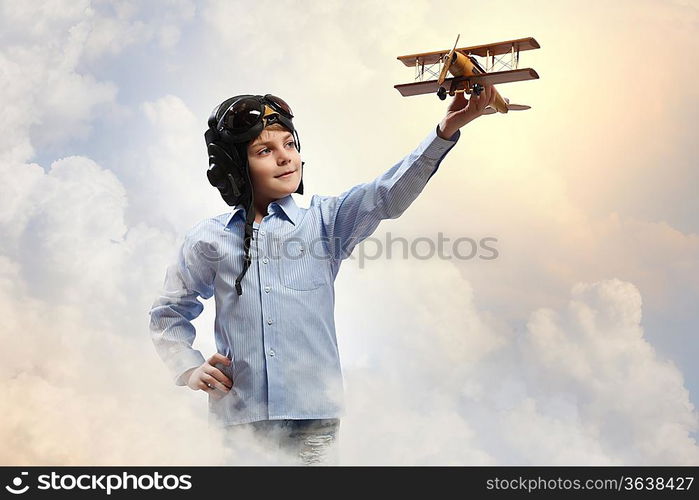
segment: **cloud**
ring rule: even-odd
[[[97,80],[89,71],[90,66],[102,58],[117,55],[129,46],[145,45],[153,41],[162,49],[172,49],[179,39],[181,28],[194,14],[194,4],[185,0],[174,0],[142,5],[124,2],[115,5],[110,2],[64,2],[58,1],[24,4],[2,2],[2,48],[0,58],[3,70],[0,80],[0,100],[4,117],[0,132],[0,160],[22,162],[32,158],[36,148],[55,148],[72,139],[86,139],[91,132],[95,117],[103,113],[121,114],[116,101],[117,87],[113,82]]]
[[[17,4],[4,4],[4,8],[9,14],[3,24],[8,24],[14,17],[20,27],[24,19],[31,19],[36,22],[35,29],[29,33],[35,37],[30,43],[26,38],[22,44],[13,39],[3,47],[0,56],[5,71],[0,83],[3,89],[0,103],[7,112],[7,120],[3,120],[3,128],[8,134],[1,134],[0,149],[3,163],[8,161],[21,162],[29,160],[34,155],[34,148],[51,146],[74,137],[86,137],[90,130],[90,123],[94,111],[113,103],[117,88],[112,83],[96,81],[91,75],[81,74],[77,69],[89,28],[89,22],[82,19],[83,12],[79,9],[68,8],[57,18],[52,18],[53,9],[27,10]]]
[[[450,264],[430,262],[412,266],[405,262],[387,262],[370,270],[345,269],[344,289],[361,293],[366,318],[358,321],[349,301],[338,298],[338,326],[349,375],[348,392],[354,411],[343,421],[346,431],[363,438],[344,445],[345,458],[352,463],[446,464],[467,463],[517,464],[686,464],[699,462],[699,448],[691,435],[699,426],[699,416],[690,400],[682,375],[673,362],[660,357],[645,338],[641,324],[642,303],[640,293],[632,284],[615,279],[574,285],[568,304],[561,312],[544,307],[531,312],[525,331],[517,333],[491,315],[476,309],[469,287]],[[376,303],[386,304],[379,311],[368,307]],[[402,446],[387,446],[388,441]]]
[[[0,462],[7,464],[80,464],[215,463],[226,458],[216,431],[209,429],[200,399],[175,387],[154,352],[147,330],[147,311],[162,280],[162,269],[174,257],[175,242],[172,234],[143,224],[128,228],[124,223],[125,189],[115,176],[86,157],[70,157],[55,162],[47,173],[28,164],[27,183],[14,183],[15,204],[5,208],[4,220],[15,222],[12,231],[3,230],[4,249],[0,257],[0,313],[3,317],[3,348],[0,354],[0,400],[5,408],[0,433],[3,444]],[[270,453],[250,443],[261,461]],[[237,452],[225,459],[237,461]]]
[[[682,374],[670,360],[662,359],[645,339],[641,325],[641,295],[633,285],[619,280],[609,280],[591,284],[578,284],[573,288],[571,301],[562,316],[544,308],[531,315],[524,351],[535,382],[556,392],[567,392],[576,395],[579,414],[588,427],[607,448],[615,463],[674,464],[695,463],[699,457],[699,449],[689,433],[697,430],[699,420],[683,382]]]

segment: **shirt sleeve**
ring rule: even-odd
[[[393,219],[399,217],[417,197],[437,170],[442,160],[460,138],[460,130],[448,139],[443,139],[437,135],[437,126],[413,151],[373,181],[355,186],[337,197],[323,197],[321,204],[321,215],[329,243],[330,252],[337,270],[340,261],[348,257],[356,245],[371,235],[382,219]]]
[[[200,315],[204,307],[198,297],[210,298],[214,291],[215,266],[211,260],[206,258],[207,252],[202,250],[202,242],[196,243],[191,236],[187,234],[179,250],[177,262],[168,267],[162,291],[149,310],[151,337],[158,354],[170,370],[177,386],[185,386],[187,381],[182,379],[182,375],[190,369],[201,365],[205,360],[201,352],[192,348],[196,333],[191,321]]]

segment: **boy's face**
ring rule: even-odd
[[[289,131],[285,130],[264,129],[261,134],[248,145],[248,163],[255,196],[257,200],[263,200],[267,203],[284,197],[296,191],[301,181],[301,157],[297,150],[293,136]],[[288,172],[292,172],[287,175],[281,175]]]

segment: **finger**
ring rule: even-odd
[[[486,87],[483,98],[481,103],[480,110],[482,112],[484,112],[487,107],[490,103],[494,94],[494,89],[492,84],[487,84]]]
[[[224,394],[212,387],[209,387],[204,381],[200,380],[199,385],[198,384],[199,389],[207,393],[213,398],[217,400],[220,400],[224,395]]]
[[[463,111],[469,107],[470,103],[470,96],[467,97],[467,93],[463,91],[463,99],[462,106],[454,110],[457,111]]]
[[[471,100],[472,110],[478,113],[482,110],[483,94],[484,96],[485,90],[484,90],[479,93],[473,92],[472,92],[471,96]]]
[[[492,84],[488,84],[490,85],[486,85],[486,93],[484,101],[484,107],[487,106],[490,102],[494,93],[494,88]]]
[[[489,94],[489,86],[485,85],[479,95],[479,105],[481,106],[487,101]]]
[[[226,365],[230,365],[231,361],[231,360],[219,353],[215,353],[206,361],[211,365],[213,365],[218,362],[222,363]]]
[[[478,101],[478,97],[472,88],[469,95],[468,103],[468,107],[472,110],[475,109]]]
[[[450,112],[454,111],[458,111],[464,108],[467,104],[467,100],[463,92],[457,92],[452,100],[449,105],[447,111]]]
[[[229,388],[217,380],[212,376],[208,374],[204,374],[201,379],[207,384],[211,386],[216,389],[225,393],[229,391]]]
[[[217,368],[213,367],[208,367],[203,371],[213,377],[228,388],[232,387],[232,381],[221,371]]]

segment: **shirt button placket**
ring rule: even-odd
[[[258,231],[260,266],[260,281],[270,283],[263,288],[265,293],[262,298],[262,313],[265,318],[263,326],[263,341],[266,346],[266,354],[271,364],[267,366],[268,374],[268,396],[270,403],[278,399],[278,393],[280,389],[278,382],[280,376],[277,372],[276,366],[277,362],[276,351],[268,345],[273,345],[275,337],[271,328],[276,321],[267,315],[272,311],[272,306],[270,301],[273,297],[267,295],[271,292],[273,283],[272,278],[273,269],[270,265],[270,257],[268,245],[265,244],[266,231],[260,227]],[[284,411],[272,404],[270,411],[274,413],[278,413]],[[275,362],[271,363],[272,358]]]

